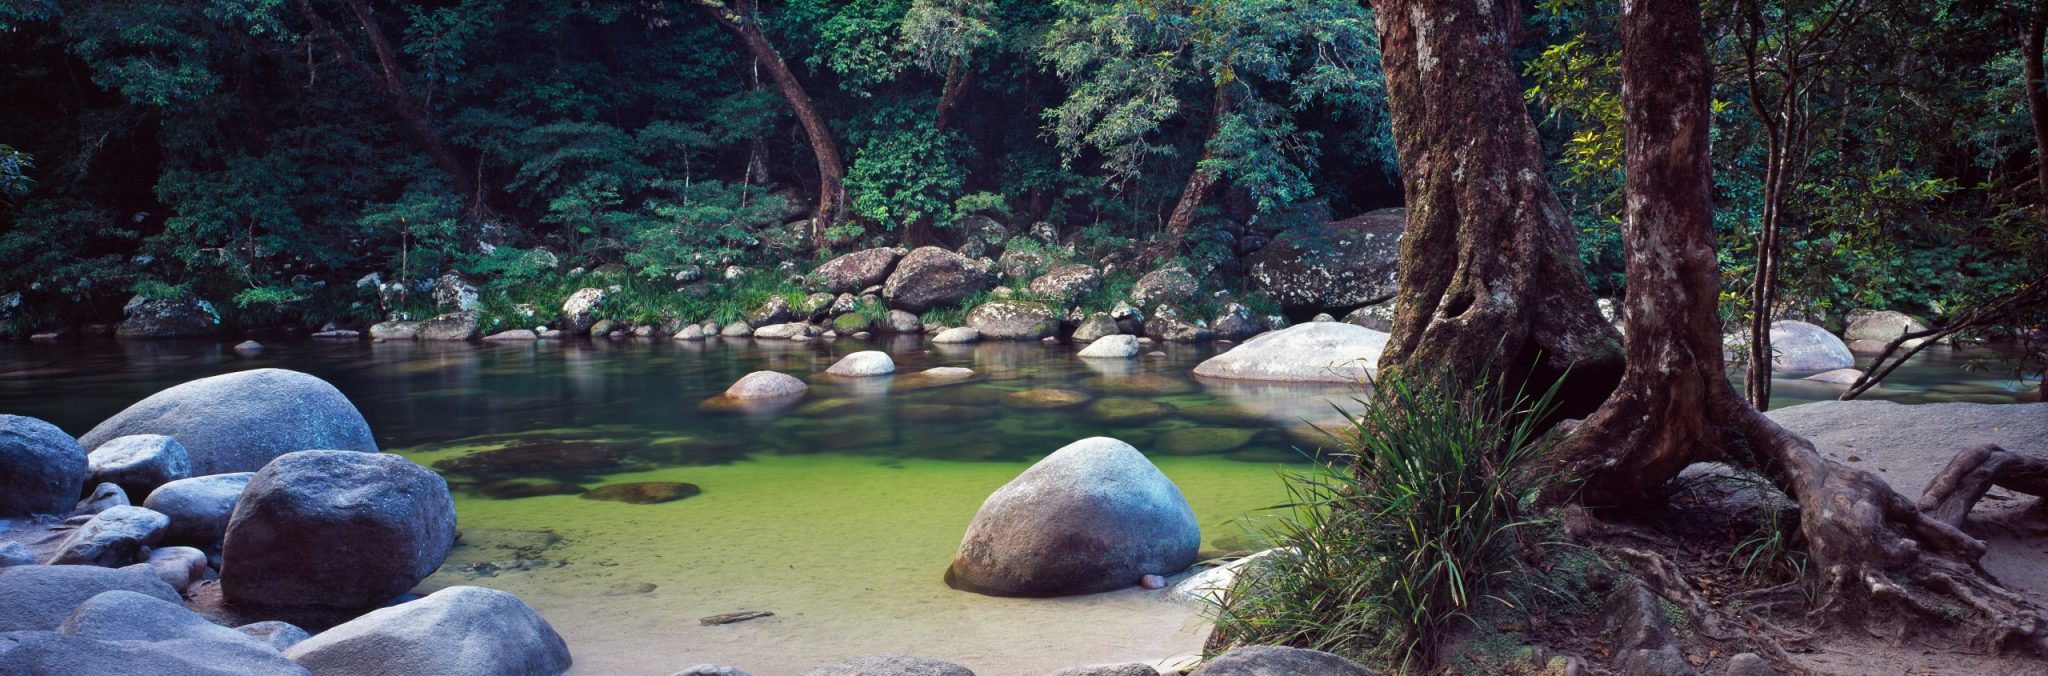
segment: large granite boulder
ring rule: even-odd
[[[1806,371],[1823,371],[1855,367],[1855,357],[1843,341],[1817,325],[1795,320],[1779,320],[1772,322],[1769,334],[1774,370],[1799,372]],[[1724,339],[1725,356],[1731,360],[1748,353],[1748,336],[1746,332],[1727,335]]]
[[[962,666],[939,660],[899,654],[880,654],[853,658],[842,662],[814,667],[804,672],[803,676],[974,676],[974,672]]]
[[[132,496],[146,496],[156,488],[166,483],[189,477],[191,472],[190,455],[186,448],[174,439],[163,435],[146,434],[113,438],[102,444],[88,455],[92,484],[111,483],[119,486]]]
[[[904,256],[883,286],[882,295],[891,307],[912,312],[923,312],[932,308],[953,305],[972,295],[989,289],[995,284],[996,278],[991,264],[973,259],[936,247],[921,247]]]
[[[893,361],[887,353],[879,351],[863,351],[849,354],[827,369],[828,374],[846,377],[861,377],[880,376],[893,374],[896,369]]]
[[[1359,383],[1373,373],[1389,334],[1341,322],[1311,322],[1259,335],[1198,365],[1193,372],[1197,376],[1232,379],[1304,382]]]
[[[992,494],[976,512],[945,579],[956,588],[992,595],[1041,597],[1102,592],[1135,586],[1145,575],[1171,576],[1193,564],[1200,542],[1200,527],[1179,488],[1132,446],[1112,438],[1096,437],[1075,442],[1053,453]]]
[[[800,379],[780,372],[766,370],[753,372],[739,379],[725,391],[724,396],[733,399],[761,399],[787,397],[801,395],[807,391],[808,385]]]
[[[1930,328],[1925,321],[1917,317],[1896,311],[1852,310],[1847,317],[1848,323],[1842,338],[1847,341],[1865,340],[1886,343],[1907,333],[1925,331]],[[1914,347],[1924,341],[1923,338],[1905,342],[1904,347]]]
[[[34,418],[0,414],[0,517],[67,512],[75,506],[90,474],[88,456],[77,441],[52,424]]]
[[[1100,289],[1103,277],[1095,267],[1081,264],[1072,264],[1056,267],[1034,279],[1029,287],[1033,293],[1043,297],[1065,300],[1070,300],[1086,296]]]
[[[142,506],[148,509],[165,515],[170,521],[162,539],[166,544],[187,545],[210,549],[219,544],[224,537],[235,506],[250,480],[255,476],[255,472],[239,472],[195,477],[169,482],[149,493]]]
[[[456,537],[456,516],[446,482],[437,474],[397,455],[313,449],[282,455],[254,475],[236,506],[227,529],[222,554],[221,589],[228,600],[260,606],[372,607],[407,591],[442,565]]]
[[[1190,676],[1288,676],[1314,674],[1321,676],[1380,676],[1380,672],[1367,668],[1352,661],[1326,652],[1281,646],[1250,646],[1231,650],[1205,663]]]
[[[78,606],[104,592],[118,590],[137,592],[170,602],[181,602],[180,595],[145,566],[134,566],[120,569],[85,565],[24,565],[0,568],[0,614],[0,632],[57,629]]]
[[[452,586],[406,603],[376,610],[290,646],[283,655],[318,674],[434,674],[438,676],[511,676],[560,674],[568,670],[572,662],[566,643],[538,613],[511,593],[471,586]]]
[[[1184,303],[1194,299],[1197,289],[1197,281],[1186,268],[1172,267],[1153,271],[1141,276],[1131,290],[1131,302],[1139,308],[1148,309],[1163,303],[1172,304]]]
[[[416,337],[421,340],[438,341],[467,341],[477,338],[480,334],[480,312],[472,310],[442,314],[420,323]]]
[[[1317,227],[1286,232],[1248,258],[1247,275],[1256,287],[1265,291],[1285,307],[1296,312],[1338,312],[1387,300],[1395,296],[1400,244],[1405,224],[1403,209],[1395,208],[1375,211]]]
[[[607,295],[605,290],[600,288],[582,288],[572,293],[564,302],[561,308],[563,327],[570,335],[584,335],[600,320],[597,312],[605,302]]]
[[[1057,334],[1059,326],[1058,315],[1053,308],[1043,303],[1027,301],[998,300],[987,303],[973,309],[966,319],[967,326],[977,331],[983,338],[1003,340],[1036,340]]]
[[[125,319],[115,333],[121,338],[171,338],[206,337],[218,334],[221,328],[221,315],[210,302],[187,296],[163,299],[147,299],[135,295],[124,306]]]
[[[321,449],[373,452],[379,451],[366,420],[340,391],[317,377],[289,370],[266,368],[214,376],[180,384],[147,397],[96,426],[79,439],[79,444],[90,451],[115,438],[140,434],[157,434],[174,438],[189,451],[193,476],[257,470],[279,455],[298,450]]]
[[[813,271],[813,275],[826,291],[834,293],[853,293],[884,282],[896,265],[908,252],[901,248],[873,248],[849,253],[822,264]]]
[[[159,543],[169,522],[167,516],[142,507],[116,506],[104,510],[70,533],[61,543],[49,562],[53,565],[88,565],[110,567],[126,566],[146,560],[148,548]]]

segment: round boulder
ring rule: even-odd
[[[1051,307],[1043,303],[1024,301],[993,301],[975,308],[966,319],[967,326],[978,332],[984,338],[1003,340],[1038,340],[1057,333],[1059,326],[1058,316]]]
[[[1774,354],[1772,366],[1775,370],[1790,371],[1823,371],[1855,367],[1855,357],[1843,341],[1817,325],[1795,320],[1779,320],[1772,323],[1769,333],[1771,350]],[[1747,353],[1748,334],[1744,332],[1729,335],[1724,340],[1725,355],[1731,359]]]
[[[850,354],[840,360],[827,370],[828,374],[839,376],[858,377],[888,375],[895,372],[895,365],[887,353],[879,351],[862,351]]]
[[[596,312],[606,300],[606,290],[597,288],[583,288],[572,293],[565,301],[561,309],[566,331],[572,334],[582,334],[588,331],[599,319]]]
[[[1102,279],[1100,272],[1092,266],[1077,264],[1058,266],[1033,280],[1029,288],[1033,293],[1043,297],[1069,300],[1082,297],[1095,292],[1101,287]]]
[[[789,375],[774,371],[756,371],[741,378],[725,391],[725,397],[736,399],[776,398],[803,394],[809,388],[802,380]]]
[[[379,609],[292,645],[283,654],[292,661],[317,673],[437,674],[441,676],[559,674],[571,667],[571,656],[563,639],[536,611],[510,593],[478,587],[455,585],[407,603]]]
[[[924,328],[920,318],[915,314],[901,310],[890,310],[879,329],[885,332],[897,334],[914,334],[923,332]]]
[[[1389,334],[1346,323],[1334,322],[1311,322],[1259,335],[1198,365],[1194,371],[1197,376],[1232,379],[1303,382],[1358,383],[1373,373]]]
[[[87,455],[76,440],[52,424],[33,418],[11,415],[0,415],[0,517],[45,513],[67,512],[75,506],[90,474]]]
[[[883,286],[882,295],[892,307],[912,312],[921,312],[937,307],[951,305],[993,286],[996,280],[992,265],[936,247],[921,247],[904,256]]]
[[[1907,333],[1925,331],[1930,328],[1924,321],[1911,315],[1895,311],[1855,310],[1849,313],[1847,326],[1842,338],[1850,342],[1864,340],[1886,343]],[[1924,339],[1917,339],[1903,343],[1903,347],[1915,347]]]
[[[174,438],[188,450],[192,476],[257,470],[279,455],[295,451],[317,449],[375,452],[379,449],[364,418],[341,392],[315,376],[283,369],[263,368],[200,379],[165,389],[119,412],[78,439],[89,452],[117,437],[152,433]]]
[[[112,483],[120,486],[131,495],[144,496],[163,484],[190,476],[191,466],[188,450],[173,438],[161,435],[145,434],[119,437],[107,441],[89,454],[88,459],[94,483]]]
[[[867,287],[883,283],[901,258],[908,252],[901,248],[874,248],[851,253],[832,259],[814,270],[813,275],[822,285],[825,290],[834,293],[857,292]]]
[[[1272,676],[1302,674],[1316,674],[1326,676],[1381,676],[1378,672],[1341,657],[1326,652],[1281,646],[1251,646],[1234,649],[1209,661],[1193,672],[1190,676]]]
[[[1190,272],[1183,268],[1163,268],[1143,275],[1136,283],[1131,292],[1132,303],[1141,308],[1150,308],[1162,303],[1184,303],[1194,299],[1197,289],[1196,280]]]
[[[285,454],[264,467],[249,482],[230,519],[222,552],[221,588],[228,600],[262,606],[362,608],[377,605],[409,590],[443,563],[456,537],[456,516],[446,482],[436,473],[393,454],[314,450]]]
[[[1113,438],[1095,437],[1075,442],[1053,453],[992,494],[975,514],[946,578],[954,588],[992,595],[1041,597],[1102,592],[1131,587],[1146,575],[1171,576],[1193,564],[1201,541],[1199,526],[1180,489],[1133,447]]]
[[[953,327],[940,332],[931,338],[931,342],[943,344],[958,344],[978,342],[981,337],[980,332],[970,327]]]
[[[241,472],[196,477],[169,482],[151,492],[144,501],[143,507],[163,514],[170,519],[164,535],[165,543],[210,548],[218,544],[224,536],[235,506],[255,472]]]
[[[1140,351],[1136,336],[1121,334],[1102,336],[1077,353],[1077,357],[1093,359],[1126,359],[1135,358]]]

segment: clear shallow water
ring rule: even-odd
[[[984,673],[1042,673],[1073,664],[1156,659],[1199,649],[1202,631],[1196,613],[1140,590],[1056,600],[991,599],[946,589],[939,579],[967,522],[984,497],[1039,457],[1083,436],[1115,435],[1145,450],[1190,498],[1211,552],[1255,548],[1240,519],[1285,497],[1275,471],[1303,458],[1294,448],[1320,441],[1304,420],[1328,424],[1350,389],[1191,380],[1186,374],[1217,347],[1166,345],[1166,357],[1105,364],[1074,359],[1072,347],[1009,343],[946,347],[912,338],[880,343],[857,341],[683,343],[655,340],[483,345],[466,344],[278,342],[253,359],[214,343],[0,343],[0,412],[36,416],[78,434],[134,401],[176,383],[233,370],[275,366],[313,373],[334,383],[364,412],[383,447],[443,470],[454,488],[466,543],[427,585],[482,584],[521,593],[563,632],[586,673],[668,673],[701,662],[724,662],[762,673],[790,673],[855,654],[900,651],[953,659]],[[1956,397],[2009,400],[2019,385],[1959,367],[1989,353],[1933,350],[1872,394],[1911,402]],[[700,404],[746,373],[765,367],[811,380],[812,393],[788,408],[744,414],[701,410]],[[490,496],[581,489],[631,482],[690,482],[704,492],[681,501],[644,505],[582,499],[570,492],[504,500]],[[818,375],[841,355],[863,349],[887,349],[900,367],[895,378],[843,380]],[[1777,405],[1834,397],[1835,386],[1800,381],[1781,377]],[[1045,389],[1076,391],[1087,404],[1031,409],[1020,392]],[[907,375],[934,366],[967,366],[978,376],[956,384],[921,383]],[[758,608],[777,617],[722,627],[700,627],[699,617]]]

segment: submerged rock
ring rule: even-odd
[[[1201,541],[1199,525],[1180,490],[1136,449],[1116,439],[1097,437],[1074,442],[1046,457],[995,492],[979,507],[945,579],[956,588],[999,596],[1053,596],[1101,592],[1129,587],[1146,575],[1173,575],[1193,564]]]
[[[165,389],[126,408],[80,437],[78,443],[90,451],[115,438],[140,434],[157,434],[174,438],[188,450],[193,476],[257,470],[274,458],[289,452],[310,449],[376,452],[378,448],[367,423],[349,400],[329,383],[311,375],[282,369],[264,368],[204,378]]]
[[[73,508],[90,474],[88,456],[79,443],[58,427],[38,419],[12,415],[0,415],[0,517],[65,512]]]
[[[1144,399],[1124,398],[1105,398],[1094,402],[1087,408],[1087,418],[1093,421],[1106,424],[1137,425],[1171,415],[1175,408],[1169,405]]]
[[[1175,377],[1153,374],[1134,374],[1130,375],[1098,376],[1081,381],[1084,386],[1108,394],[1153,396],[1190,393],[1200,389],[1195,383]]]
[[[285,454],[256,473],[237,504],[227,530],[222,554],[221,589],[228,600],[262,606],[371,607],[406,592],[442,564],[456,536],[456,514],[446,483],[439,475],[402,457],[386,454],[314,450]]]
[[[167,483],[150,493],[143,503],[143,507],[163,514],[170,520],[162,538],[165,543],[211,548],[219,544],[224,536],[235,505],[254,473],[242,472],[189,478]]]
[[[1175,455],[1195,455],[1219,453],[1240,448],[1251,441],[1256,432],[1237,428],[1211,427],[1192,427],[1167,430],[1160,435],[1156,443],[1161,451]]]
[[[585,493],[585,488],[573,483],[554,481],[530,482],[511,481],[486,484],[477,489],[486,496],[495,499],[519,499],[555,495],[579,495]]]
[[[1842,385],[1852,385],[1863,375],[1863,371],[1852,368],[1845,368],[1826,371],[1803,378],[1807,380]]]
[[[1193,372],[1197,376],[1234,379],[1304,382],[1359,383],[1371,375],[1386,344],[1388,334],[1346,323],[1332,322],[1311,322],[1260,335],[1201,363]]]
[[[1033,409],[1062,408],[1076,406],[1087,403],[1093,398],[1089,395],[1081,392],[1059,389],[1043,388],[1009,393],[1002,398],[1003,403],[1014,408]]]
[[[537,612],[510,593],[477,587],[457,586],[443,589],[411,602],[378,609],[291,646],[283,655],[300,665],[321,674],[433,674],[437,676],[501,676],[564,673],[572,664],[567,644]]]
[[[582,499],[598,500],[636,504],[655,504],[680,500],[701,494],[701,488],[694,484],[681,482],[636,482],[605,485],[582,493]]]

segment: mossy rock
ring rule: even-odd
[[[476,476],[532,476],[536,475],[597,473],[615,471],[623,465],[627,454],[622,449],[590,442],[536,441],[508,447],[474,453],[465,456],[434,462],[433,468],[443,472]]]
[[[1198,390],[1199,386],[1188,380],[1153,374],[1141,374],[1126,376],[1098,376],[1082,381],[1084,386],[1109,395],[1129,395],[1152,396],[1188,393]]]
[[[586,488],[573,483],[554,481],[508,481],[480,485],[477,491],[485,496],[494,499],[507,500],[556,495],[575,495],[584,493]]]
[[[580,496],[584,499],[599,500],[637,504],[656,504],[680,500],[701,494],[701,488],[694,484],[681,482],[636,482],[605,485],[585,492]]]
[[[1252,430],[1218,427],[1190,427],[1165,430],[1153,444],[1162,452],[1174,455],[1200,455],[1226,452],[1239,448],[1249,443],[1255,434]]]
[[[1264,417],[1255,412],[1238,405],[1226,403],[1212,403],[1179,408],[1180,415],[1191,420],[1216,425],[1234,426],[1257,425],[1266,423]]]
[[[1137,425],[1169,416],[1175,409],[1170,405],[1143,399],[1115,397],[1097,400],[1087,408],[1087,418],[1092,421],[1105,424]]]
[[[831,328],[843,336],[858,332],[871,330],[873,324],[864,316],[858,313],[847,313],[835,317],[831,323]]]
[[[1029,409],[1043,409],[1066,408],[1086,404],[1094,398],[1089,395],[1081,392],[1059,389],[1045,388],[1014,392],[1004,396],[1002,402],[1012,408]]]
[[[946,404],[901,404],[896,409],[897,416],[900,420],[915,422],[961,422],[987,419],[993,416],[995,412],[987,408]]]

